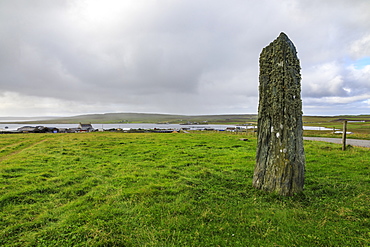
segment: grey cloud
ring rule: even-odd
[[[100,0],[78,1],[17,0],[0,2],[0,91],[16,93],[27,98],[27,102],[48,98],[51,106],[57,103],[66,109],[73,101],[81,107],[75,109],[76,113],[86,111],[93,105],[100,111],[149,111],[194,114],[218,113],[255,113],[257,108],[258,86],[258,57],[262,49],[282,31],[286,32],[296,45],[302,64],[302,96],[317,100],[325,97],[353,97],[369,91],[366,82],[367,72],[350,70],[343,60],[352,54],[361,57],[359,48],[369,34],[370,18],[365,10],[370,8],[369,2],[357,0],[355,4],[344,1],[309,1],[287,0],[278,2],[269,0],[257,1],[213,1],[209,0],[195,1],[130,1]],[[315,101],[306,100],[308,109],[309,105]],[[10,96],[3,96],[3,99],[11,100]],[[48,108],[46,103],[40,107]]]

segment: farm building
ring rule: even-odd
[[[94,129],[91,124],[84,124],[80,123],[78,127],[78,131],[81,132],[90,132],[94,131]]]
[[[18,127],[17,131],[25,133],[32,133],[36,131],[37,129],[37,127],[29,126],[24,126],[19,128]]]
[[[53,127],[35,126],[37,127],[31,126],[24,126],[17,129],[18,132],[29,133],[57,133],[60,131],[57,128]]]

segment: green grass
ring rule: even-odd
[[[346,135],[347,140],[348,139],[355,139],[370,140],[370,125],[369,123],[367,127],[363,125],[358,127],[354,126],[351,124],[347,130],[347,132],[351,132],[352,133]],[[304,132],[304,136],[324,137],[333,138],[342,138],[342,133],[333,133],[333,130],[305,130]],[[338,129],[342,130],[344,128],[337,126],[336,129]]]
[[[342,153],[340,145],[305,141],[306,160],[305,193],[291,197],[283,197],[256,190],[251,186],[253,173],[256,144],[255,137],[249,135],[250,141],[240,141],[241,136],[225,133],[210,133],[200,132],[188,134],[157,134],[153,133],[137,134],[108,133],[70,134],[24,134],[0,136],[0,246],[7,246],[366,246],[370,245],[370,179],[369,174],[370,154],[369,149],[353,147]]]
[[[370,124],[369,120],[370,116],[368,115],[360,115],[358,116],[341,116],[325,117],[305,116],[303,117],[304,125],[307,126],[319,126],[328,128],[332,129],[333,128],[343,130],[343,119],[348,120],[347,127],[347,132],[351,132],[352,134],[347,135],[347,138],[358,139],[365,139],[370,140]],[[333,130],[323,131],[322,130],[318,131],[314,131],[310,130],[311,131],[305,131],[305,135],[308,136],[330,137],[337,138],[341,138],[343,134],[334,134]],[[366,122],[352,122],[355,120],[361,120]]]

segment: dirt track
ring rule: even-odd
[[[349,139],[348,139],[346,141],[347,146],[348,145],[357,146],[370,148],[370,140]],[[312,137],[304,137],[304,140],[319,141],[329,142],[333,143],[342,144],[342,139],[340,138],[330,138]]]

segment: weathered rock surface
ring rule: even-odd
[[[283,195],[291,195],[303,191],[304,181],[305,159],[303,144],[302,112],[300,64],[295,46],[285,33],[281,33],[279,37],[262,50],[259,62],[260,66],[259,85],[258,131],[258,142],[256,158],[256,163],[253,180],[253,187]]]

